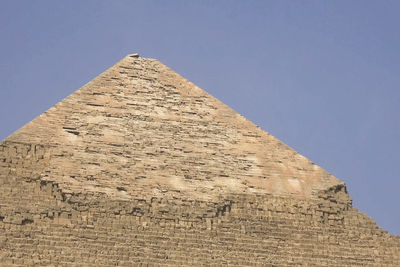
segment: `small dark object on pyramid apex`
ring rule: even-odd
[[[139,54],[137,53],[132,54],[128,55],[131,57],[138,58],[139,56]]]

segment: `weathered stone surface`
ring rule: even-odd
[[[130,55],[0,143],[0,265],[9,266],[59,265],[96,266],[153,264],[158,265],[188,265],[353,266],[400,266],[400,238],[383,232],[373,220],[355,210],[342,182],[235,112],[231,109],[154,59],[141,58],[136,54]]]

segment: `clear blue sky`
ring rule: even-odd
[[[357,208],[375,219],[379,225],[391,233],[400,234],[400,49],[400,1],[339,1],[166,1],[30,1],[1,0],[0,8],[0,140],[4,138],[111,66],[128,53],[139,52],[142,56],[156,58],[216,97],[345,182]]]

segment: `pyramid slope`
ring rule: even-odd
[[[318,191],[325,190],[343,183],[246,119],[204,91],[177,74],[157,60],[127,56],[108,70],[7,138],[4,142],[41,145],[45,155],[40,166],[36,167],[37,179],[55,182],[64,192],[85,193],[97,193],[122,199],[168,195],[181,198],[212,199],[225,194],[259,194],[288,195],[304,198],[312,198]]]
[[[400,266],[400,238],[383,231],[372,219],[353,208],[343,183],[156,60],[128,56],[114,66],[0,143],[0,266],[146,266],[150,265],[171,266]]]

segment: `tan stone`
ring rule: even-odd
[[[102,266],[118,265],[206,265],[335,266],[400,266],[400,238],[383,232],[373,220],[353,208],[344,183],[293,150],[158,61],[140,57],[136,54],[128,56],[68,97],[23,127],[0,143],[0,238],[0,266],[55,265]]]

